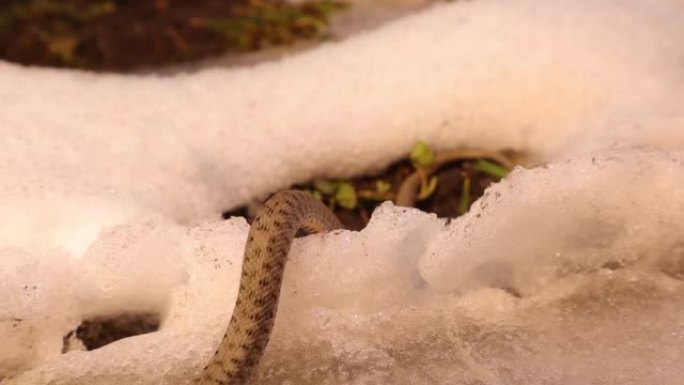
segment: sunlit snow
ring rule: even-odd
[[[315,235],[296,240],[286,274],[278,321],[254,384],[669,384],[681,384],[684,358],[684,138],[684,3],[672,0],[478,0],[442,4],[368,32],[278,61],[239,69],[202,71],[170,77],[102,75],[0,64],[0,384],[184,384],[197,375],[218,342],[232,310],[248,224],[242,219],[219,220],[221,211],[314,176],[343,177],[380,168],[406,153],[417,138],[441,148],[472,145],[528,151],[530,162],[488,190],[467,215],[451,221],[387,203],[377,209],[365,230]],[[86,318],[145,312],[161,322],[160,331],[120,340],[88,353],[64,338]]]

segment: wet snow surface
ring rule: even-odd
[[[248,226],[243,219],[220,220],[220,211],[314,176],[342,177],[385,165],[403,154],[419,137],[438,148],[460,146],[510,147],[529,152],[534,161],[490,188],[466,216],[450,221],[387,203],[376,210],[368,227],[361,232],[341,231],[298,239],[293,246],[275,331],[254,384],[566,384],[681,384],[684,358],[684,117],[680,101],[684,99],[684,5],[675,1],[479,0],[442,4],[368,32],[279,61],[246,68],[202,71],[170,77],[101,75],[0,65],[0,333],[0,383],[5,384],[183,384],[198,374],[224,332],[233,305]],[[121,340],[86,353],[74,342],[66,350],[64,337],[86,318],[146,313],[161,322],[160,331]]]

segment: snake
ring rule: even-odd
[[[257,213],[248,234],[244,254],[238,293],[231,319],[226,331],[213,356],[200,375],[193,383],[199,385],[243,385],[248,383],[249,379],[264,353],[275,321],[285,267],[293,240],[299,231],[310,233],[326,232],[344,227],[335,215],[321,202],[306,192],[294,190],[284,190],[270,197]]]
[[[238,294],[228,327],[214,354],[198,378],[192,382],[197,385],[246,385],[258,365],[269,341],[276,317],[285,267],[293,240],[299,231],[310,233],[325,232],[342,228],[342,224],[328,207],[308,193],[296,190],[285,190],[277,193],[267,200],[257,213],[249,231],[244,253]],[[435,153],[435,163],[422,172],[430,175],[446,163],[469,158],[492,158],[509,169],[513,164],[504,156],[492,151],[460,149]],[[415,202],[416,191],[420,183],[420,175],[416,173],[408,178],[399,189],[396,203],[401,206],[412,206]]]

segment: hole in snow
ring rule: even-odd
[[[147,313],[126,313],[113,316],[100,316],[84,320],[77,328],[75,332],[75,336],[84,346],[88,351],[97,349],[118,340],[129,337],[153,332],[158,330],[160,325],[160,318],[159,314],[146,312]]]
[[[222,219],[226,220],[237,216],[237,217],[241,217],[248,218],[249,216],[249,211],[248,206],[244,205],[235,208],[231,210],[229,210],[222,212]]]

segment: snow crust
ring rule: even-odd
[[[543,0],[482,0],[442,4],[350,39],[275,62],[242,69],[210,70],[170,77],[104,75],[0,65],[0,384],[182,384],[195,377],[221,337],[233,306],[248,225],[241,219],[219,221],[220,211],[313,176],[342,177],[380,167],[403,155],[417,138],[438,147],[480,146],[526,150],[537,167],[520,168],[488,191],[466,216],[449,222],[415,210],[383,205],[362,232],[343,231],[296,240],[288,268],[276,328],[255,384],[680,384],[684,340],[684,241],[684,152],[684,45],[684,4],[677,1]],[[62,353],[64,336],[85,318],[143,311],[157,314],[162,322],[158,332],[121,340],[96,350]]]

